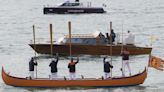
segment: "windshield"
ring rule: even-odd
[[[71,3],[65,2],[67,3],[64,3],[60,6],[79,6],[81,4],[77,3]]]

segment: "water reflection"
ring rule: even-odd
[[[86,88],[82,87],[73,87],[57,88],[43,88],[27,87],[14,87],[3,84],[1,85],[1,89],[0,91],[5,92],[80,92],[78,91],[83,92],[163,92],[164,88],[160,88],[159,90],[159,87],[155,86],[151,86],[141,85],[137,86],[121,87],[109,87],[101,88],[85,87]]]

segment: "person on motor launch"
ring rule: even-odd
[[[129,56],[130,52],[126,49],[128,48],[124,48],[122,52],[121,53],[122,58],[123,62],[122,72],[123,70],[122,74],[123,72],[123,76],[125,76],[125,68],[127,65],[129,72],[130,77],[131,75],[131,70],[129,64]]]
[[[108,33],[106,33],[106,39],[108,43],[109,44],[113,43],[112,44],[115,42],[116,34],[115,34],[113,29],[112,28],[110,35],[110,37]]]
[[[106,58],[105,56],[103,60],[104,66],[105,79],[110,78],[110,73],[112,67],[113,69],[113,67],[109,62],[105,61],[106,59]]]
[[[77,57],[77,61],[75,62],[74,62],[72,57],[71,60],[68,65],[70,75],[70,79],[73,80],[75,80],[76,74],[75,76],[76,69],[76,65],[79,61],[79,57]]]
[[[126,39],[125,40],[125,44],[128,45],[134,45],[135,43],[135,35],[133,34],[128,30],[127,33],[128,31],[128,35]]]
[[[32,57],[29,63],[29,68],[30,78],[34,79],[34,66],[37,66],[38,65],[37,62],[34,62],[34,58]]]
[[[116,34],[115,34],[113,29],[112,28],[110,35],[111,39],[112,37],[111,41],[112,39],[112,45],[114,41],[115,43]]]
[[[50,68],[51,66],[51,77],[49,78],[53,79],[56,79],[57,77],[57,73],[58,71],[57,66],[59,59],[58,53],[56,56],[56,61],[54,60],[53,59],[49,65]]]

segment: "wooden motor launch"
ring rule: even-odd
[[[87,45],[75,44],[70,45],[72,46],[72,55],[110,55],[110,47],[111,45]],[[123,47],[126,48],[127,48],[131,55],[137,55],[150,54],[152,49],[153,48],[145,47],[140,47],[134,46],[124,45]],[[54,53],[52,54],[59,53],[61,55],[69,55],[69,44],[53,44],[53,51]],[[50,44],[46,44],[38,43],[39,44],[35,44],[36,47],[34,48],[34,44],[29,44],[37,53],[42,54],[50,54]],[[122,46],[123,45],[112,45],[112,51],[113,50],[112,54],[118,56],[116,55],[120,55],[122,47]]]
[[[61,55],[69,55],[70,53],[70,40],[69,40],[71,37],[71,54],[74,55],[110,55],[110,51],[112,50],[112,55],[120,55],[122,48],[122,47],[127,48],[131,55],[135,55],[150,54],[152,50],[152,48],[150,47],[145,47],[137,46],[134,44],[124,44],[117,42],[119,43],[109,44],[106,40],[105,36],[100,32],[93,35],[85,34],[72,34],[70,38],[69,35],[66,35],[63,40],[58,43],[53,43],[53,45],[51,45],[51,43],[38,42],[40,43],[35,42],[35,45],[34,43],[30,43],[29,46],[38,53],[41,54],[51,54],[52,51],[55,56],[55,53],[57,53]],[[109,48],[113,47],[112,48],[112,49]]]
[[[93,78],[78,78],[75,80],[70,80],[66,78],[61,78],[56,80],[52,80],[49,78],[39,78],[33,79],[17,77],[10,75],[5,72],[3,68],[2,69],[2,78],[5,83],[5,84],[18,87],[116,87],[127,86],[131,86],[138,85],[144,83],[145,80],[147,76],[147,69],[145,68],[146,69],[142,72],[128,77],[119,77],[107,79],[97,78],[99,79]]]

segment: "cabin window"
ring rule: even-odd
[[[79,3],[64,3],[60,6],[79,6],[81,4]]]

